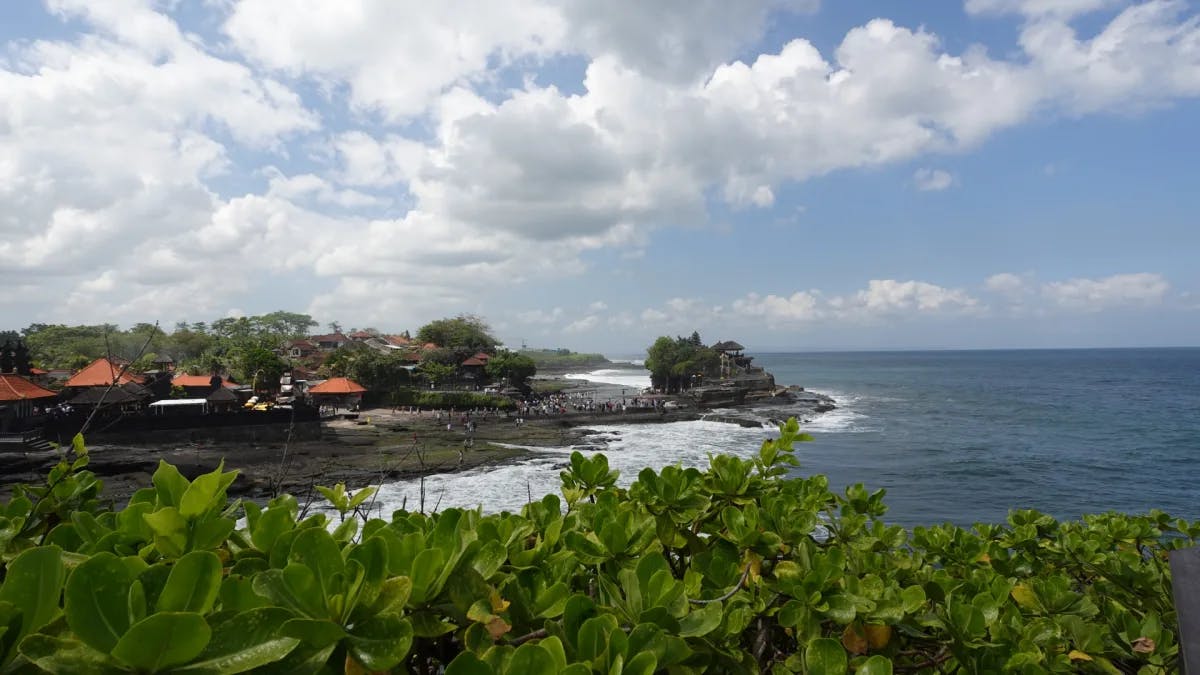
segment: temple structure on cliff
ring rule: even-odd
[[[727,379],[750,372],[753,358],[744,354],[744,346],[734,341],[722,341],[714,344],[711,348],[718,353],[720,360],[720,378]]]

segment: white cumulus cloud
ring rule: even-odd
[[[821,317],[822,313],[818,306],[818,294],[810,291],[798,291],[789,296],[782,296],[771,294],[763,296],[753,292],[732,302],[732,312],[743,316],[763,319],[770,325],[814,320]]]
[[[1042,287],[1042,294],[1048,300],[1064,308],[1093,312],[1118,307],[1152,306],[1162,304],[1171,285],[1162,275],[1154,273],[1131,273],[1114,275],[1098,279],[1078,278],[1060,282],[1045,283]]]

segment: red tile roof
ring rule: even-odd
[[[462,362],[461,366],[485,366],[486,362],[475,356],[469,358]]]
[[[107,386],[113,383],[121,372],[123,364],[101,357],[76,373],[64,383],[64,387],[82,387]],[[124,384],[130,382],[140,382],[140,378],[127,371],[121,375],[118,384]]]
[[[406,338],[402,335],[384,335],[384,339],[390,344],[401,347],[409,345],[412,341],[408,338]]]
[[[314,343],[327,342],[341,342],[343,343],[351,341],[343,333],[334,333],[333,334],[323,335],[310,337],[310,341]]]
[[[208,387],[211,383],[211,375],[196,375],[178,374],[173,377],[172,382],[172,386],[189,387]],[[222,385],[226,387],[236,387],[237,385],[222,378]]]
[[[367,390],[363,387],[350,379],[343,377],[336,377],[327,380],[309,389],[309,394],[349,394],[362,393]]]
[[[43,388],[30,382],[21,376],[14,374],[0,374],[0,401],[14,401],[57,397],[56,393]]]
[[[375,335],[369,332],[359,330],[361,331],[352,332],[349,336],[350,338],[358,340],[362,340],[370,338],[375,337]]]
[[[479,352],[474,355],[473,359],[474,358],[479,359],[485,363],[489,361],[491,357],[489,354],[483,352]]]
[[[31,375],[46,375],[49,371],[39,368],[33,367],[29,369]]]

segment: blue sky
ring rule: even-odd
[[[1200,321],[1200,229],[1194,158],[1200,153],[1200,13],[1183,0],[974,0],[928,3],[755,0],[580,3],[533,0],[401,4],[383,0],[331,3],[300,13],[283,0],[212,0],[208,2],[50,0],[0,9],[0,267],[13,286],[0,303],[1,324],[203,320],[286,309],[351,326],[400,331],[459,312],[480,314],[506,342],[631,354],[661,335],[699,332],[710,340],[734,338],[757,350],[1195,345]]]

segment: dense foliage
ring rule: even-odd
[[[214,471],[189,481],[166,462],[119,512],[105,509],[81,439],[41,486],[18,489],[0,517],[4,578],[0,591],[0,671],[65,673],[410,672],[461,674],[796,672],[825,675],[937,672],[1172,672],[1178,659],[1166,551],[1195,543],[1200,527],[1156,512],[1141,517],[1110,513],[1067,523],[1030,511],[1013,512],[1005,525],[903,529],[883,523],[883,494],[857,485],[832,494],[824,477],[790,478],[793,441],[805,439],[792,420],[751,459],[716,455],[706,471],[676,467],[642,471],[628,489],[619,488],[604,456],[574,453],[562,476],[562,496],[547,495],[514,514],[451,509],[433,515],[398,510],[387,519],[355,517],[370,504],[371,490],[348,493],[342,485],[320,490],[330,503],[326,513],[305,516],[296,498],[283,495],[264,506],[226,499],[237,472]]]
[[[512,387],[522,388],[526,386],[526,381],[537,373],[537,367],[534,361],[526,355],[506,350],[502,350],[491,357],[487,364],[486,369],[487,374],[494,379],[503,381]]]
[[[423,326],[418,331],[416,337],[418,342],[435,344],[440,347],[461,352],[493,352],[499,342],[492,336],[490,327],[482,318],[472,315],[460,315],[454,318],[444,318],[433,321]]]
[[[100,356],[112,356],[128,360],[137,359],[132,370],[139,371],[149,369],[157,357],[170,356],[180,370],[201,374],[221,370],[249,383],[261,369],[259,377],[263,382],[276,382],[285,365],[273,352],[286,340],[303,336],[317,323],[307,314],[278,311],[259,316],[218,319],[212,322],[177,323],[170,333],[152,324],[138,323],[125,331],[112,324],[71,326],[35,323],[21,330],[19,336],[14,330],[6,333],[13,339],[20,337],[31,352],[35,365],[44,368],[81,368]]]
[[[694,332],[691,336],[671,338],[666,336],[659,337],[647,350],[645,368],[651,372],[651,380],[654,387],[671,393],[690,388],[695,383],[704,377],[717,375],[720,367],[720,359],[717,352],[703,344],[698,333]]]
[[[398,353],[384,353],[357,342],[330,352],[323,365],[322,375],[347,377],[372,391],[391,391],[412,386],[413,375],[408,369],[413,364]]]

